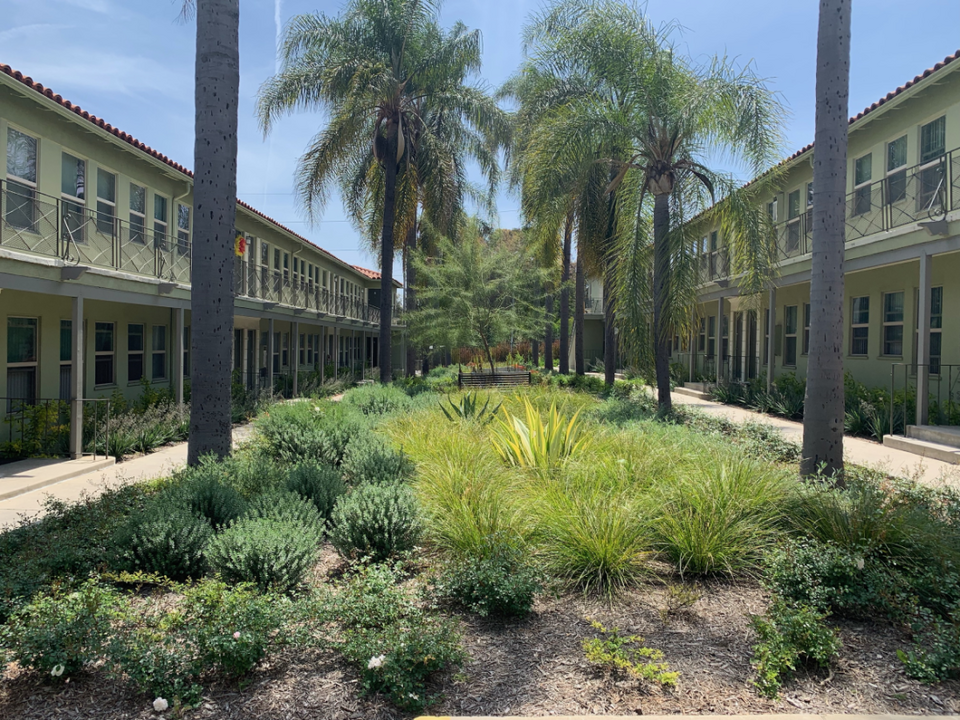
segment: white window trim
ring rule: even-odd
[[[117,335],[117,323],[112,321],[95,321],[93,326],[94,332],[94,376],[95,388],[99,388],[116,386],[117,382],[117,365],[116,361]],[[96,358],[109,356],[113,358],[113,366],[112,379],[106,383],[96,383]],[[100,351],[96,350],[96,343],[97,325],[102,324],[111,326],[111,330],[113,350],[109,351]]]
[[[169,375],[167,364],[167,356],[168,334],[166,325],[152,325],[150,337],[151,345],[151,364],[150,373],[152,382],[167,380]],[[163,376],[153,376],[154,362],[158,355],[163,355]],[[155,330],[158,328],[163,328],[163,332],[164,346],[162,350],[158,350],[155,346]]]
[[[146,375],[146,369],[144,363],[144,351],[146,344],[146,325],[143,323],[127,323],[127,335],[128,375],[127,379],[129,384],[140,384]],[[139,379],[134,380],[129,377],[129,357],[132,355],[139,355],[141,359],[141,375]],[[138,351],[130,349],[130,328],[137,325],[141,330],[141,349]]]
[[[903,347],[906,337],[903,331],[906,312],[905,302],[906,298],[905,291],[896,291],[883,292],[881,296],[882,329],[881,342],[881,353],[884,358],[903,358]],[[904,305],[902,316],[900,321],[887,321],[886,316],[886,297],[892,295],[900,294],[902,296]],[[897,327],[898,325],[901,329],[901,352],[898,354],[888,354],[886,351],[886,343],[887,345],[886,332],[888,327]]]
[[[4,168],[4,172],[7,179],[27,186],[36,191],[38,186],[41,162],[41,145],[39,136],[35,136],[31,133],[11,123],[7,123],[7,131],[12,130],[35,140],[37,149],[36,153],[34,173],[37,178],[37,181],[31,181],[8,172],[9,161],[7,161],[7,167]],[[6,158],[6,145],[9,136],[8,133],[4,133],[3,137],[5,156]]]
[[[851,314],[850,333],[850,350],[849,355],[852,357],[869,357],[869,316],[870,312],[869,305],[869,296],[858,296],[850,298],[850,310]],[[862,298],[868,298],[867,318],[867,322],[863,323],[853,323],[853,308],[855,301]],[[854,353],[854,329],[867,328],[867,334],[866,341],[867,347],[865,353]]]

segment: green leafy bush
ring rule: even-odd
[[[254,583],[262,591],[274,590],[281,593],[292,591],[299,585],[316,558],[317,550],[316,537],[298,524],[266,518],[242,518],[211,541],[207,548],[207,556],[211,569],[221,575],[225,581],[236,583],[245,582]]]
[[[0,644],[10,650],[13,658],[22,666],[47,674],[56,679],[69,676],[102,657],[118,602],[116,593],[99,585],[96,579],[90,579],[75,590],[57,583],[48,591],[37,595],[31,602],[15,612],[1,629]]]
[[[644,647],[644,638],[635,635],[625,636],[620,634],[617,628],[607,628],[597,621],[589,621],[599,637],[584,639],[582,644],[585,655],[589,662],[612,670],[626,673],[634,677],[666,686],[675,685],[680,673],[669,669],[669,665],[663,661],[663,652],[657,649]]]
[[[201,697],[200,670],[197,666],[195,648],[184,643],[182,638],[168,631],[166,619],[162,618],[149,626],[129,628],[115,636],[110,647],[110,668],[117,677],[128,681],[139,691],[149,697],[160,697],[166,699],[172,706],[197,704]]]
[[[206,568],[205,548],[214,532],[208,523],[189,510],[174,504],[155,502],[143,511],[135,514],[117,534],[113,543],[118,550],[117,560],[122,568],[160,574],[175,580],[201,577]]]
[[[365,483],[395,483],[408,479],[413,470],[412,463],[402,451],[391,448],[383,438],[369,432],[355,436],[346,447],[341,467],[345,478],[350,484],[359,485]]]
[[[315,543],[319,543],[323,535],[324,520],[312,502],[296,493],[284,491],[263,494],[251,501],[246,517],[251,518],[263,518],[300,526],[302,532],[310,535]]]
[[[399,412],[408,409],[411,405],[410,396],[400,388],[389,385],[374,384],[354,388],[345,394],[342,402],[355,408],[365,415],[382,415]]]
[[[338,403],[324,402],[299,402],[275,406],[256,421],[268,455],[290,464],[311,460],[338,466],[341,462],[348,443],[357,434],[365,429],[362,423],[349,408]]]
[[[904,664],[907,675],[928,684],[937,683],[957,676],[960,671],[960,610],[955,610],[948,619],[936,618],[916,624],[913,650],[908,651],[898,650],[898,657]]]
[[[541,587],[538,571],[527,562],[525,553],[515,545],[494,539],[490,543],[488,552],[483,555],[455,560],[445,565],[434,582],[434,591],[439,599],[455,602],[482,616],[488,615],[521,617],[529,613],[533,605],[535,595]]]
[[[393,484],[363,484],[338,500],[331,517],[333,527],[329,538],[338,551],[346,557],[370,556],[376,560],[384,560],[392,555],[412,549],[420,537],[421,528],[416,501],[412,493],[406,486]]]
[[[285,486],[288,491],[296,493],[312,502],[324,520],[329,519],[337,499],[346,492],[346,486],[336,468],[314,462],[305,462],[294,466],[289,472]]]
[[[174,481],[184,487],[189,487],[194,484],[202,486],[208,483],[217,483],[232,489],[245,499],[282,487],[288,471],[269,456],[246,452],[236,454],[228,458],[219,459],[212,455],[202,457],[197,466],[185,468],[174,475]]]
[[[825,668],[839,652],[840,642],[837,631],[827,626],[825,620],[828,614],[803,605],[798,606],[792,605],[776,597],[766,615],[752,617],[751,622],[757,635],[752,662],[757,674],[754,682],[760,693],[768,697],[776,697],[785,679],[793,673],[800,662],[812,662]]]
[[[185,482],[166,493],[161,502],[182,507],[207,521],[215,529],[222,528],[242,515],[246,509],[246,503],[241,495],[232,487],[223,484],[215,474],[202,472],[194,475]]]

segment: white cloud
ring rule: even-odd
[[[24,39],[62,29],[69,26],[47,23],[36,23],[16,27],[0,32],[0,43],[10,43],[20,39]]]
[[[110,6],[108,0],[61,0],[61,2],[86,10],[94,12],[106,14],[110,11]]]

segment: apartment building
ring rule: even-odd
[[[189,377],[193,173],[176,162],[5,65],[0,65],[0,290],[0,346],[7,348],[0,371],[0,395],[9,410],[15,400],[78,399],[110,396],[117,391],[132,399],[141,393],[143,384],[170,389],[181,400]],[[277,375],[288,376],[295,393],[301,373],[376,365],[381,274],[346,263],[243,202],[238,202],[236,217],[234,351],[233,366],[238,379],[252,388],[272,386]],[[400,341],[395,343],[397,368],[404,358]]]

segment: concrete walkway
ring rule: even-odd
[[[844,453],[846,461],[853,464],[880,469],[890,475],[911,478],[929,485],[947,484],[960,489],[960,467],[952,464],[887,447],[876,441],[847,435],[844,440]],[[742,407],[722,404],[717,402],[674,392],[672,398],[674,404],[694,407],[710,415],[721,416],[737,422],[759,422],[777,428],[787,440],[802,444],[802,423],[756,412]]]
[[[48,495],[69,502],[79,500],[83,495],[95,496],[108,489],[132,483],[163,477],[186,464],[187,454],[187,442],[162,447],[154,452],[103,468],[81,474],[0,500],[0,530],[19,523],[24,518],[36,519],[44,514],[43,504]],[[234,446],[251,436],[254,427],[250,424],[233,428]],[[49,468],[49,463],[38,467],[39,472]],[[61,461],[67,463],[81,461]]]

